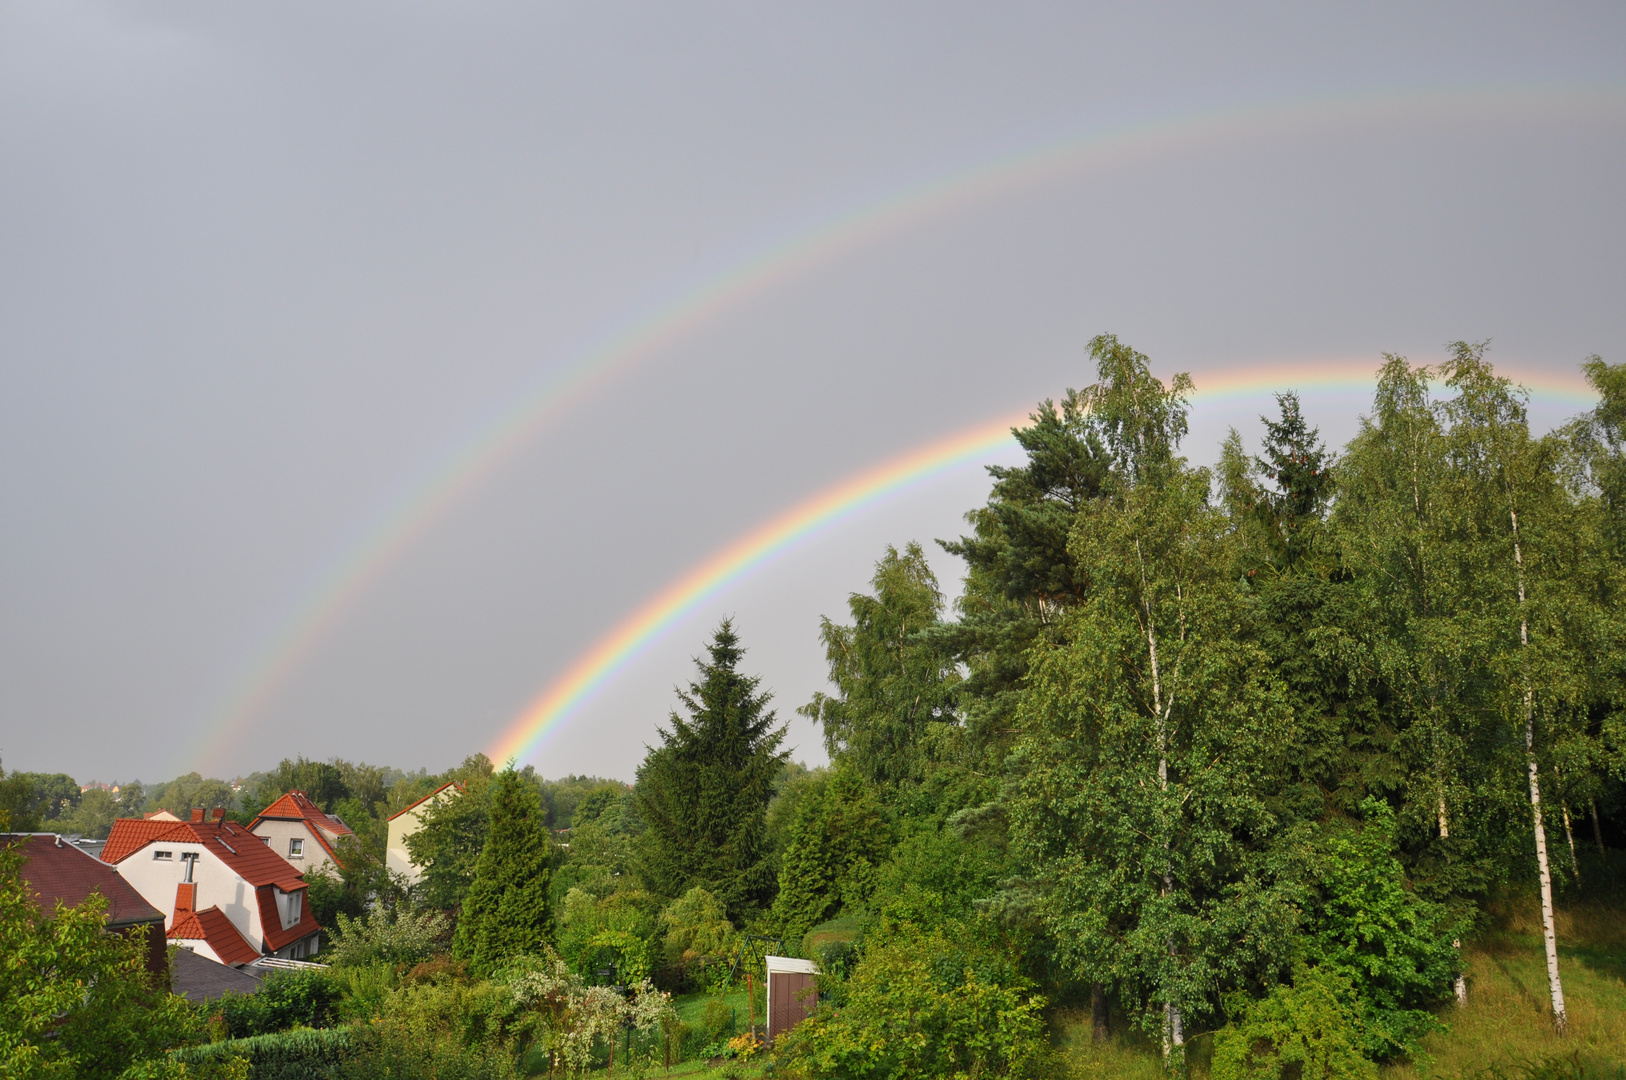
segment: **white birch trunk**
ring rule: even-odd
[[[1533,690],[1527,668],[1524,677],[1524,714],[1529,792],[1537,857],[1542,919],[1548,978],[1556,1031],[1562,1036],[1567,1026],[1567,1017],[1558,962],[1550,869],[1542,814],[1537,760],[1534,749],[1534,713]],[[1522,651],[1529,648],[1528,623],[1525,607],[1526,598],[1517,515],[1510,498],[1510,517],[1514,546]]]
[[[1137,539],[1136,548],[1142,587],[1142,607],[1146,620],[1145,629],[1148,645],[1158,749],[1158,779],[1160,790],[1166,792],[1168,785],[1168,768],[1167,755],[1168,737],[1166,725],[1168,717],[1163,705],[1156,633],[1147,586],[1143,553]],[[1180,1005],[1172,999],[1164,1002],[1163,1055],[1165,1062],[1172,1062],[1179,1073],[1184,1061],[1173,1061],[1177,1055],[1183,1057],[1183,1027]],[[1172,890],[1172,876],[1166,865],[1163,875],[1163,895],[1167,896]],[[1171,959],[1176,955],[1176,945],[1172,938],[1167,942]]]

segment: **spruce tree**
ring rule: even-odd
[[[505,959],[539,952],[548,932],[548,898],[550,875],[550,841],[545,830],[539,794],[511,765],[492,779],[490,794],[490,830],[475,869],[474,879],[466,896],[453,943],[453,955],[470,961],[477,971],[487,971]]]
[[[659,731],[661,745],[651,748],[639,769],[635,798],[646,828],[639,845],[639,872],[652,892],[667,898],[678,898],[697,885],[722,900],[731,919],[741,922],[771,902],[774,880],[765,828],[766,810],[775,777],[788,755],[779,751],[785,732],[767,706],[772,695],[757,692],[760,680],[737,671],[744,652],[729,619],[719,626],[709,647],[709,662],[696,659],[700,677],[677,695],[687,716],[670,713],[670,729]]]

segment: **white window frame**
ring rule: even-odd
[[[154,850],[152,858],[156,861],[173,861],[174,856],[173,851],[167,850]]]
[[[302,859],[304,854],[303,849],[303,838],[294,837],[289,839],[289,858]]]

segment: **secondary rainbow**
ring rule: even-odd
[[[339,541],[292,592],[200,725],[206,735],[194,767],[210,768],[343,613],[431,525],[445,515],[468,492],[507,461],[553,418],[599,391],[638,362],[654,357],[691,332],[790,278],[880,238],[986,198],[1063,176],[1127,164],[1147,157],[1273,133],[1299,125],[1385,118],[1401,123],[1468,110],[1550,109],[1568,117],[1585,108],[1617,113],[1626,105],[1626,92],[1616,85],[1424,88],[1248,104],[1143,120],[1009,154],[905,189],[797,233],[629,320],[621,328],[516,393],[428,458]]]
[[[989,456],[1016,447],[1009,429],[1027,423],[1026,414],[1014,413],[931,442],[849,476],[756,527],[695,566],[627,616],[559,675],[512,721],[488,753],[493,761],[525,761],[537,752],[547,737],[674,625],[778,555],[876,502],[964,465],[984,463]],[[1200,373],[1192,404],[1220,404],[1293,388],[1306,395],[1371,393],[1375,383],[1376,359],[1321,359],[1249,365],[1241,369]],[[1569,376],[1507,368],[1504,372],[1531,389],[1537,399],[1576,409],[1586,408],[1596,400],[1578,373]]]

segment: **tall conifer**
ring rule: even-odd
[[[771,694],[757,692],[760,680],[737,671],[743,652],[729,619],[719,626],[709,647],[709,663],[696,659],[700,677],[678,696],[687,717],[671,712],[669,730],[659,731],[661,745],[650,749],[638,772],[636,803],[648,829],[640,839],[639,871],[653,892],[674,899],[699,885],[723,901],[730,917],[739,922],[771,902],[774,882],[765,827],[766,810],[774,778],[788,755],[779,750],[785,731],[767,707]]]
[[[546,940],[548,926],[549,857],[551,844],[544,827],[539,794],[510,766],[492,779],[490,796],[490,831],[476,866],[474,879],[466,897],[453,942],[454,955],[471,961],[476,970],[488,970],[504,959],[538,952]]]

